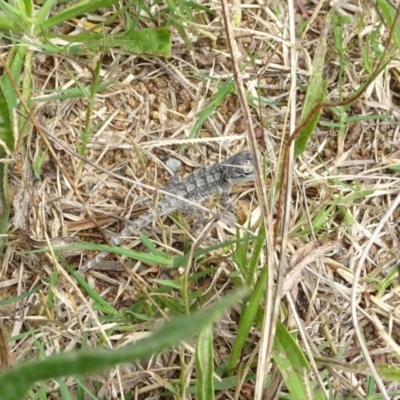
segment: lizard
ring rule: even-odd
[[[220,204],[226,208],[229,193],[232,186],[237,183],[243,182],[254,181],[255,177],[253,156],[251,151],[243,151],[232,156],[226,160],[209,166],[200,168],[181,180],[178,174],[175,174],[164,187],[164,191],[174,195],[173,197],[166,195],[156,204],[156,209],[152,209],[146,212],[130,223],[119,233],[112,236],[109,243],[113,246],[117,246],[121,244],[123,238],[141,230],[155,219],[155,214],[161,217],[169,214],[175,211],[179,211],[195,215],[198,219],[193,226],[192,231],[196,232],[203,222],[205,211],[195,205],[201,203],[208,198],[215,195],[221,195]],[[83,272],[89,270],[102,261],[109,252],[102,251],[79,269]]]

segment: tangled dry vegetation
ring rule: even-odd
[[[165,290],[173,281],[181,282],[183,271],[135,261],[128,263],[132,273],[115,269],[90,271],[83,276],[89,287],[121,314],[111,319],[93,308],[93,300],[53,252],[26,253],[49,244],[45,239],[72,237],[88,242],[105,243],[102,232],[119,232],[127,219],[133,219],[156,201],[155,192],[144,189],[139,183],[161,189],[172,175],[165,163],[173,156],[182,162],[181,176],[248,148],[246,124],[232,81],[232,69],[219,2],[204,4],[216,14],[202,13],[203,22],[186,24],[187,44],[171,24],[172,58],[130,55],[115,50],[102,55],[100,79],[113,83],[91,98],[76,95],[52,102],[48,89],[68,94],[70,89],[93,85],[93,61],[86,56],[40,54],[33,59],[36,114],[42,126],[76,154],[87,126],[89,135],[84,155],[92,165],[53,143],[59,163],[47,152],[36,177],[28,172],[47,147],[35,128],[27,138],[22,161],[11,164],[8,178],[13,205],[9,240],[4,252],[0,278],[2,300],[26,293],[41,283],[41,291],[0,309],[7,338],[19,338],[10,342],[11,364],[44,352],[48,355],[85,346],[92,349],[104,344],[112,349],[139,339],[163,317],[183,312],[179,290]],[[396,168],[400,146],[398,123],[398,57],[394,57],[356,103],[345,109],[324,109],[305,151],[287,167],[293,182],[286,244],[276,236],[272,259],[277,267],[283,248],[287,264],[294,269],[307,254],[312,256],[291,281],[281,305],[282,323],[293,333],[312,365],[306,379],[318,382],[322,398],[345,398],[364,399],[382,390],[372,384],[363,349],[354,334],[360,328],[368,352],[388,393],[398,392],[396,377],[389,381],[378,365],[400,367],[397,265],[400,253],[398,192],[399,178]],[[372,4],[353,1],[335,6],[338,17],[352,17],[341,26],[344,54],[339,53],[333,32],[339,25],[337,19],[330,23],[324,17],[333,11],[329,3],[297,4],[293,14],[284,2],[267,6],[258,1],[241,4],[241,20],[233,29],[240,49],[239,63],[251,110],[256,144],[265,157],[267,197],[272,222],[276,217],[277,190],[285,140],[298,123],[305,101],[316,47],[320,44],[321,32],[329,24],[323,75],[328,79],[327,98],[332,101],[349,98],[372,73],[367,67],[366,50],[375,62],[372,44],[382,49],[389,33]],[[100,398],[120,398],[131,390],[138,398],[155,399],[181,379],[182,362],[186,367],[186,380],[195,379],[193,347],[189,344],[135,365],[124,365],[104,374],[85,379],[85,384]],[[187,290],[193,309],[207,305],[240,284],[240,270],[230,248],[220,248],[191,263]],[[216,391],[216,398],[254,398],[255,376],[243,383],[245,373],[259,374],[257,345],[264,334],[261,315],[255,321],[239,362],[247,368],[232,373],[239,378],[230,387]],[[158,248],[171,256],[189,251],[190,243],[181,223],[189,230],[193,220],[189,215],[164,219],[164,226],[149,227],[148,234]],[[216,370],[228,357],[237,332],[240,310],[239,305],[215,325],[213,347]],[[259,204],[253,184],[236,186],[231,195],[239,225],[252,224],[253,232],[260,223]],[[234,226],[217,221],[199,248],[229,241],[236,235]],[[78,255],[63,254],[68,264],[77,268],[95,253],[81,250]],[[69,35],[101,17],[88,15],[65,28]],[[144,252],[149,251],[137,236],[126,241],[123,246]],[[271,387],[283,395],[287,390],[278,374],[273,374]],[[350,307],[357,307],[358,328],[354,327]],[[289,38],[291,20],[296,32],[296,47]],[[46,390],[57,392],[58,382],[46,382]],[[350,300],[355,274],[357,278],[355,303]],[[210,199],[204,206],[217,211],[216,199]],[[64,381],[74,397],[76,381]],[[93,163],[119,175],[120,179],[97,169]],[[260,271],[268,257],[262,251],[259,263]],[[273,223],[267,227],[270,235],[274,229]],[[205,119],[197,131],[198,119]],[[124,177],[139,184],[126,183]],[[145,304],[151,292],[155,296]],[[25,334],[30,328],[35,334]]]

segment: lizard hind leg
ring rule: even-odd
[[[179,175],[177,174],[176,174],[172,176],[165,185],[164,188],[165,191],[170,191],[172,188],[172,193],[173,191],[173,190],[176,186],[178,184],[181,182],[181,179]]]
[[[121,244],[125,237],[131,236],[134,233],[139,233],[143,227],[151,223],[154,217],[152,211],[145,213],[136,219],[133,223],[129,223],[120,233],[113,236],[110,241],[113,246],[118,246]]]
[[[196,234],[202,225],[203,224],[205,212],[201,209],[191,204],[184,202],[182,202],[177,205],[176,209],[181,212],[194,215],[197,219],[192,228],[192,234]]]

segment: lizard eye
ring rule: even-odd
[[[231,184],[241,182],[254,180],[254,170],[252,153],[249,151],[238,153],[223,163],[228,167],[224,173],[224,179]]]

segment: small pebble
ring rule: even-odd
[[[167,160],[166,165],[174,174],[181,168],[182,164],[180,160],[176,159],[171,157]]]

